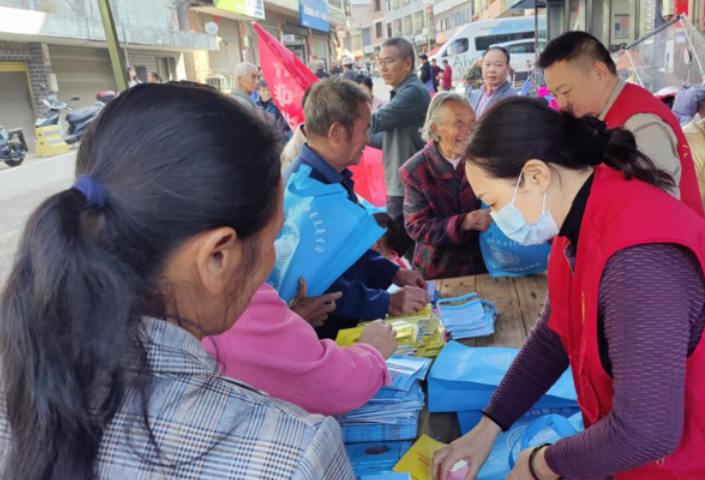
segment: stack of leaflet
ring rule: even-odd
[[[446,332],[433,305],[438,298],[438,293],[435,286],[435,282],[428,282],[428,293],[432,303],[414,313],[402,316],[387,316],[385,322],[393,327],[397,334],[397,349],[394,355],[401,356],[411,356],[435,358],[446,344]],[[361,322],[356,328],[340,330],[336,339],[336,343],[341,346],[351,346],[356,344],[365,328],[370,322]],[[390,291],[394,290],[390,286]]]
[[[424,408],[424,395],[418,381],[425,379],[431,363],[430,359],[392,356],[387,362],[392,379],[390,385],[381,388],[379,392],[363,406],[337,419],[341,427],[344,443],[395,441],[415,439],[417,433],[419,412]]]
[[[345,446],[347,454],[350,460],[354,472],[357,478],[362,479],[404,478],[405,477],[386,477],[383,475],[397,475],[393,468],[412,446],[412,441],[400,441],[396,442],[373,442],[357,444],[350,444]]]
[[[471,293],[463,296],[441,299],[437,302],[442,322],[452,340],[489,336],[494,334],[494,325],[498,313],[493,303],[487,300],[478,298],[477,293]]]

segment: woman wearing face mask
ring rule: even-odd
[[[77,159],[78,179],[73,187],[49,197],[30,218],[12,271],[0,299],[0,478],[31,480],[147,479],[211,479],[354,478],[341,441],[340,428],[333,419],[311,414],[218,373],[217,362],[198,341],[206,335],[223,333],[232,326],[271,271],[275,259],[274,242],[283,222],[282,191],[278,149],[273,132],[248,110],[209,87],[146,84],[133,87],[108,104],[82,142]],[[190,131],[187,138],[180,127],[188,122]],[[208,148],[193,150],[193,141]]]
[[[577,119],[570,113],[559,113],[530,99],[513,99],[496,106],[477,126],[468,148],[468,177],[475,191],[492,208],[494,221],[510,238],[527,245],[554,239],[548,273],[549,299],[542,315],[484,413],[485,417],[475,429],[438,453],[433,461],[435,477],[445,479],[449,468],[460,459],[471,461],[472,479],[487,458],[498,433],[511,427],[553,384],[567,368],[571,367],[587,431],[554,444],[522,451],[509,480],[601,479],[609,476],[622,480],[705,479],[705,348],[701,339],[705,314],[703,263],[705,259],[705,225],[698,215],[663,191],[673,184],[673,179],[636,151],[633,134],[623,130],[605,130],[603,123],[591,117]]]

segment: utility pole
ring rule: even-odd
[[[103,23],[114,76],[119,92],[127,90],[128,86],[123,59],[120,51],[119,42],[111,9],[109,0],[98,0],[99,7]]]

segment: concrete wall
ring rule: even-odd
[[[48,76],[51,72],[51,66],[48,52],[43,51],[46,47],[39,43],[34,42],[27,43],[0,41],[0,61],[26,62],[28,66],[35,106],[35,113],[39,115],[45,112],[47,108],[41,103],[41,100],[48,97],[49,93],[44,86],[49,84]]]

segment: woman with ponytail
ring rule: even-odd
[[[548,273],[549,298],[539,320],[484,413],[484,417],[476,428],[436,454],[433,463],[435,479],[445,479],[452,466],[462,458],[470,463],[469,479],[474,479],[487,458],[499,431],[506,430],[541,398],[568,367],[572,371],[586,430],[581,434],[522,452],[509,480],[605,479],[630,480],[693,480],[705,478],[705,347],[701,339],[705,317],[705,223],[697,213],[665,192],[674,185],[673,179],[636,150],[634,136],[626,130],[607,130],[602,122],[590,117],[578,119],[568,112],[558,113],[532,99],[520,98],[497,104],[476,126],[467,150],[467,176],[475,192],[491,208],[494,221],[511,239],[528,245],[553,240]]]
[[[147,479],[211,479],[354,478],[342,445],[339,427],[333,419],[309,413],[219,374],[216,362],[199,342],[204,336],[226,332],[246,308],[256,290],[268,276],[274,262],[274,241],[283,221],[279,155],[275,134],[250,112],[214,90],[192,86],[144,84],[128,90],[107,106],[82,142],[77,159],[78,178],[74,186],[47,199],[30,217],[12,271],[0,299],[0,479],[32,480]],[[182,135],[184,124],[189,124],[189,136]]]

